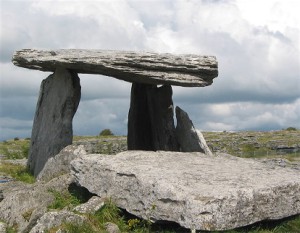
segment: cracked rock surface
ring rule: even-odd
[[[300,213],[300,170],[275,165],[271,166],[258,160],[238,158],[225,154],[219,154],[215,156],[210,156],[197,152],[186,153],[176,152],[162,152],[131,151],[113,155],[89,155],[72,161],[72,173],[77,183],[101,197],[112,197],[118,206],[133,214],[152,221],[166,220],[176,222],[185,228],[204,230],[223,230],[236,228],[267,219],[279,219]]]

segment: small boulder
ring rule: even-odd
[[[79,157],[80,156],[86,155],[86,153],[85,149],[83,145],[76,146],[74,145],[70,145],[61,150],[56,156],[49,158],[44,167],[37,177],[38,182],[39,181],[48,181],[63,174],[69,173],[70,171],[70,162],[74,159]]]
[[[53,194],[48,190],[55,190],[59,192],[67,191],[68,186],[74,181],[69,175],[64,175],[53,179],[49,183],[39,182],[32,184],[27,184],[20,182],[8,182],[0,186],[0,193],[2,191],[3,199],[0,203],[0,219],[4,220],[9,226],[18,225],[18,232],[27,232],[36,224],[37,220],[47,212],[47,206],[53,202],[54,198]]]
[[[121,233],[120,229],[119,228],[116,224],[110,222],[106,222],[108,223],[105,223],[105,228],[108,233]]]
[[[105,199],[97,196],[92,196],[88,201],[88,202],[82,204],[75,207],[73,210],[82,214],[84,214],[88,213],[92,214],[101,209],[105,204]]]
[[[29,233],[38,233],[45,232],[50,229],[56,227],[60,226],[63,223],[65,223],[82,224],[86,219],[85,217],[77,214],[75,214],[69,211],[55,211],[51,212],[48,212],[43,215],[38,221],[36,225],[31,229]]]

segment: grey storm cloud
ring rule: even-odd
[[[204,130],[244,130],[257,129],[264,130],[279,129],[291,126],[300,128],[300,58],[299,37],[300,29],[297,23],[296,1],[260,1],[254,0],[250,2],[226,0],[207,1],[189,0],[144,1],[130,0],[69,1],[61,0],[37,1],[33,0],[19,1],[1,0],[0,73],[0,140],[16,137],[29,137],[41,81],[51,73],[23,69],[12,65],[11,60],[14,51],[24,48],[51,49],[70,48],[103,49],[163,52],[179,54],[184,53],[191,53],[203,55],[216,55],[219,65],[219,77],[215,79],[213,85],[205,88],[191,88],[173,87],[174,103],[188,112],[197,127]],[[127,130],[127,119],[131,84],[110,77],[80,74],[82,90],[82,98],[77,112],[74,118],[74,134],[97,134],[104,128],[111,128],[115,133],[125,135]],[[269,14],[260,14],[261,10],[273,9]]]

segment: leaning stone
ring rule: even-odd
[[[74,211],[78,212],[82,214],[88,214],[86,213],[92,214],[99,210],[103,207],[104,207],[105,203],[105,199],[102,198],[97,196],[92,196],[88,201],[88,202],[82,204],[75,207],[73,210]]]
[[[38,221],[36,225],[31,229],[29,233],[38,233],[45,232],[50,229],[56,227],[60,226],[62,223],[81,224],[87,219],[83,216],[67,211],[54,211],[52,212],[48,212],[43,215]]]
[[[213,155],[213,154],[208,146],[204,137],[200,130],[196,129],[196,132],[199,139],[200,148],[202,148],[205,154],[208,155]]]
[[[116,224],[110,222],[106,222],[108,223],[105,223],[105,228],[108,233],[121,233],[120,229],[119,228]]]
[[[86,155],[85,147],[81,145],[77,146],[73,145],[69,145],[60,151],[59,154],[55,155],[55,156],[50,158],[46,163],[43,169],[39,174],[37,177],[38,182],[39,181],[48,181],[63,174],[69,173],[70,171],[70,162],[74,159],[79,157],[80,156]]]
[[[253,159],[240,158],[222,154],[210,156],[197,152],[188,153],[159,151],[160,152],[134,151],[129,151],[114,155],[100,156],[90,155],[71,161],[72,173],[77,183],[90,191],[104,198],[111,197],[118,207],[125,209],[130,213],[142,218],[156,222],[162,220],[176,222],[185,228],[201,230],[223,230],[232,229],[255,223],[263,220],[280,219],[300,213],[300,174],[298,170],[276,166],[272,167],[266,164]]]
[[[176,109],[176,116],[177,120],[176,133],[177,140],[180,146],[180,151],[183,152],[200,152],[204,153],[208,155],[212,155],[212,153],[207,145],[205,140],[202,134],[199,130],[196,130],[194,126],[187,113],[177,106]]]
[[[28,163],[28,167],[35,177],[40,173],[48,159],[59,153],[61,149],[62,149],[68,145],[72,144],[73,135],[72,124],[72,120],[78,106],[80,98],[80,82],[76,73],[67,70],[63,68],[57,68],[54,73],[42,82],[33,125]]]
[[[50,51],[44,50],[23,49],[14,53],[12,61],[15,65],[30,69],[35,69],[45,71],[55,71],[56,67],[60,66],[78,73],[82,73],[99,74],[113,77],[130,82],[156,85],[160,85],[197,86],[206,86],[212,84],[214,78],[218,76],[218,66],[216,57],[212,56],[203,56],[187,54],[183,55],[161,54],[157,53],[143,52],[114,51],[96,50],[83,50],[67,49]]]

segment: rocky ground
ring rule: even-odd
[[[13,164],[26,165],[26,160],[25,155],[28,151],[29,139],[16,139],[0,143],[0,205],[1,219],[8,223],[11,228],[6,229],[16,229],[14,223],[19,222],[19,232],[40,232],[41,229],[48,229],[52,226],[47,226],[46,222],[51,222],[54,218],[60,220],[57,222],[53,222],[52,228],[58,226],[63,222],[71,220],[79,221],[86,221],[86,215],[78,214],[78,209],[76,211],[72,205],[65,206],[62,211],[51,210],[49,214],[49,206],[55,199],[55,192],[64,193],[69,192],[73,182],[72,178],[68,175],[63,175],[55,178],[48,176],[50,173],[45,172],[47,179],[42,180],[33,184],[27,184],[17,181],[11,176],[4,172],[3,167],[7,164]],[[209,146],[214,153],[219,152],[223,152],[242,157],[253,157],[261,160],[269,166],[291,167],[294,170],[300,171],[300,130],[281,130],[283,131],[265,132],[202,132]],[[62,157],[69,153],[76,154],[75,150],[79,150],[83,147],[87,154],[93,153],[110,154],[116,154],[127,149],[126,137],[117,136],[109,137],[92,137],[76,136],[74,139],[74,148],[69,148],[63,152]],[[59,164],[56,168],[57,174],[61,168],[62,174],[66,173],[65,166],[70,161],[66,160],[60,160],[60,164],[55,161],[51,164]],[[105,226],[117,227],[108,221],[101,226],[104,232],[111,232]],[[3,230],[7,226],[0,223],[0,232],[17,232],[13,230]],[[103,207],[103,200],[97,199],[99,206]],[[52,171],[53,167],[49,166],[48,170]],[[15,215],[10,215],[13,210]],[[52,193],[48,190],[56,190]],[[296,231],[285,231],[288,232],[298,232]],[[95,202],[90,205],[95,206]]]

